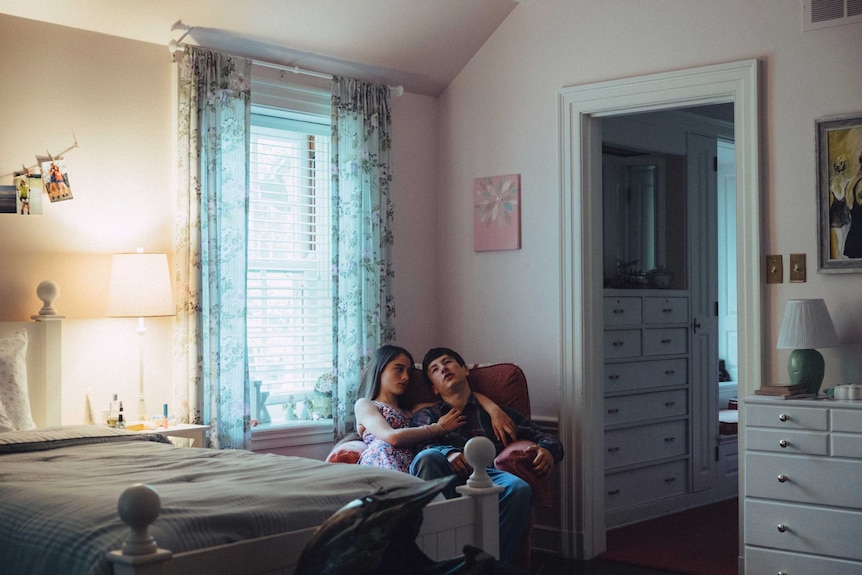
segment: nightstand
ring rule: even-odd
[[[190,447],[206,447],[206,433],[211,427],[207,425],[189,424],[180,423],[172,425],[167,428],[144,429],[135,431],[137,433],[158,433],[170,437],[186,438],[191,440]]]
[[[189,438],[191,441],[190,447],[206,447],[206,434],[211,427],[207,425],[189,424],[183,424],[181,423],[172,425],[167,428],[158,428],[151,431],[157,432],[170,437]]]

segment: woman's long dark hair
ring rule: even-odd
[[[380,392],[381,382],[381,376],[387,365],[401,355],[405,355],[409,361],[409,366],[413,367],[414,361],[412,355],[405,349],[401,347],[393,345],[384,345],[377,349],[373,354],[370,362],[363,372],[361,384],[361,389],[366,392],[361,395],[370,400],[378,396]],[[407,407],[402,404],[403,395],[399,399],[399,407]]]

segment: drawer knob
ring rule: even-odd
[[[787,530],[788,532],[788,527],[784,524],[778,524],[777,528],[780,533],[785,533]]]
[[[781,571],[777,572],[777,575],[787,575],[789,574],[785,571]]]
[[[668,437],[664,438],[665,443],[666,442],[671,443],[676,441],[676,438],[674,437]]]
[[[622,341],[615,341],[611,344],[615,347],[619,347],[623,345],[625,343]]]
[[[673,483],[677,480],[676,479],[675,477],[669,477],[664,479],[665,483],[669,483],[667,484]]]
[[[781,448],[787,448],[790,444],[789,440],[783,439],[779,441],[779,444]]]
[[[618,495],[620,492],[619,488],[614,490],[608,491],[608,495]]]
[[[666,370],[665,373],[667,375],[671,375],[675,374],[675,370]]]
[[[610,453],[614,453],[619,451],[620,449],[620,447],[612,447],[607,449],[607,451]]]
[[[672,341],[672,339],[668,339],[670,338],[666,339],[662,339],[661,342],[661,343],[666,345],[671,343]]]
[[[625,313],[625,310],[620,308],[615,308],[613,311],[614,314],[621,314]]]
[[[671,313],[673,312],[673,308],[663,308],[663,313]]]
[[[787,482],[788,481],[788,477],[787,476],[783,474],[780,474],[777,476],[778,482],[783,483]]]
[[[664,405],[667,407],[672,407],[677,403],[674,401],[668,401],[667,403],[666,401]]]
[[[610,408],[612,409],[608,409],[607,412],[609,414],[615,414],[619,412],[619,409],[617,408]]]
[[[782,412],[779,416],[779,420],[782,422],[786,422],[789,418],[787,414],[783,413]]]
[[[619,375],[613,374],[614,375],[609,375],[608,378],[610,380],[618,380],[620,376]]]

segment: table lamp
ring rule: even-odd
[[[145,404],[144,383],[143,337],[146,331],[144,324],[144,317],[157,317],[174,316],[176,312],[173,300],[167,255],[163,253],[145,253],[141,247],[136,252],[114,254],[109,288],[108,317],[138,317],[139,351],[139,391],[136,417],[140,421],[145,421],[149,418]]]
[[[791,385],[803,384],[807,393],[818,394],[822,383],[825,370],[825,364],[822,354],[814,348],[835,347],[839,345],[838,337],[826,305],[823,299],[796,299],[787,302],[778,338],[777,349],[792,349],[788,364],[788,368]]]

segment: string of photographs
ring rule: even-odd
[[[48,152],[47,156],[36,156],[36,164],[28,167],[22,164],[22,170],[13,172],[13,185],[0,185],[0,214],[35,215],[42,215],[45,194],[51,203],[69,200],[73,198],[65,161],[63,155],[79,146],[73,133],[74,144],[55,156]]]

